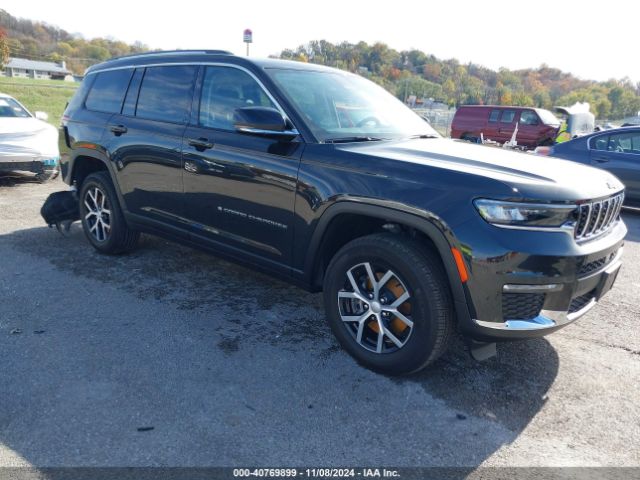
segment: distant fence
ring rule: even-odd
[[[448,110],[436,109],[413,108],[416,113],[429,120],[432,127],[442,135],[446,137],[450,136],[452,118],[455,114],[455,109]]]
[[[74,83],[57,85],[52,84],[47,81],[47,83],[33,83],[15,82],[0,80],[0,85],[8,85],[20,87],[27,87],[50,88],[70,89],[74,90],[77,89],[80,83]]]

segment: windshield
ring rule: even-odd
[[[439,136],[425,121],[385,90],[372,82],[356,75],[343,72],[330,72],[299,70],[269,69],[269,73],[319,140],[323,142],[346,140],[356,141],[398,138],[416,136]]]
[[[547,110],[543,109],[536,109],[537,112],[541,119],[544,124],[549,125],[554,125],[559,126],[561,122],[560,121],[553,113]]]
[[[4,97],[0,97],[0,117],[31,117],[28,111],[25,110],[18,102],[11,98]]]

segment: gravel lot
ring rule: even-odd
[[[464,352],[460,342],[429,370],[408,378],[388,378],[363,369],[338,347],[325,324],[320,297],[205,254],[148,236],[138,250],[128,256],[112,257],[96,254],[76,224],[66,239],[44,225],[38,211],[48,193],[66,188],[59,180],[40,186],[27,175],[0,179],[0,466],[280,466],[291,465],[340,466],[640,466],[640,214],[624,214],[629,229],[622,268],[615,289],[586,317],[545,339],[498,345],[498,358],[480,364],[473,361]]]

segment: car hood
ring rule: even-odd
[[[34,118],[0,118],[0,162],[4,159],[23,155],[35,157],[55,157],[59,156],[58,142],[58,132],[56,128],[44,122]]]
[[[624,185],[614,176],[608,172],[588,166],[551,157],[546,157],[504,149],[439,138],[345,145],[345,148],[378,157],[489,178],[499,181],[508,186],[510,192],[518,192],[514,196],[529,199],[539,199],[563,201],[586,200],[611,195],[624,189]]]

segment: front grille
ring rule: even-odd
[[[534,293],[502,293],[502,311],[504,320],[527,320],[532,319],[538,316],[543,306],[545,295]]]
[[[580,204],[578,212],[578,219],[574,235],[577,240],[584,240],[596,236],[605,231],[618,219],[624,198],[624,192],[600,201],[590,203]]]
[[[569,314],[574,313],[580,310],[586,306],[595,296],[595,289],[580,296],[574,298],[571,303],[568,312]]]
[[[578,276],[583,277],[601,269],[609,263],[616,257],[617,251],[613,252],[606,256],[598,259],[591,262],[586,263],[581,266],[578,272]]]

